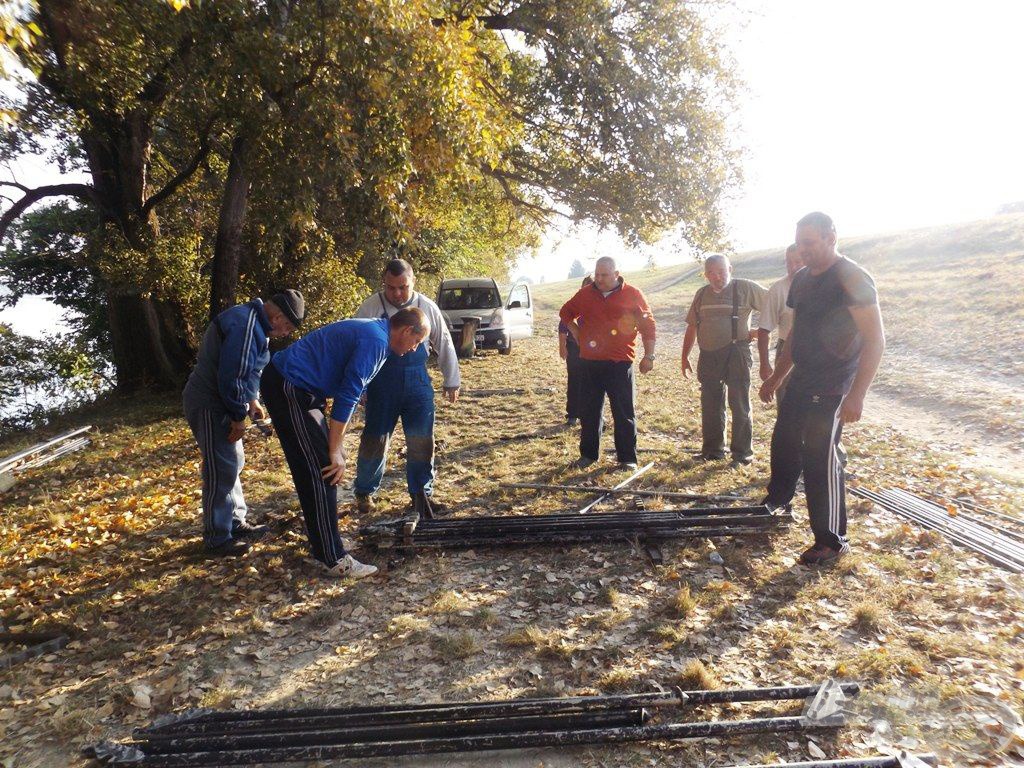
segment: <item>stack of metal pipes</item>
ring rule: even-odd
[[[152,726],[136,731],[134,742],[99,744],[87,749],[87,754],[110,766],[129,765],[151,768],[221,765],[251,765],[263,763],[382,757],[480,751],[722,737],[758,733],[788,733],[837,728],[846,723],[842,711],[821,710],[819,716],[779,714],[739,720],[701,719],[683,722],[651,722],[675,710],[690,713],[695,706],[757,702],[802,701],[820,694],[822,687],[808,686],[702,691],[671,690],[639,694],[323,709],[226,711],[194,711],[156,721]],[[861,689],[857,682],[839,685],[843,696],[856,696]]]
[[[485,546],[563,544],[636,540],[653,541],[694,537],[709,538],[742,535],[761,535],[791,519],[787,514],[773,514],[764,506],[698,507],[668,511],[633,511],[587,514],[567,514],[510,516],[488,516],[426,520],[407,518],[363,526],[359,533],[365,543],[381,548],[411,549],[420,548],[451,548]]]
[[[869,500],[881,507],[921,526],[940,533],[952,543],[969,549],[981,555],[992,563],[1015,573],[1024,573],[1024,522],[1006,515],[987,520],[978,513],[985,512],[984,508],[976,506],[969,512],[962,511],[954,502],[952,512],[945,506],[928,500],[902,489],[894,488],[876,492],[863,487],[851,488],[852,494]]]
[[[18,473],[47,464],[66,454],[76,451],[88,445],[91,441],[84,435],[92,426],[86,426],[62,434],[0,460],[0,475]]]

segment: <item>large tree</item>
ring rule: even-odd
[[[695,246],[713,246],[720,236],[719,201],[737,173],[726,126],[733,86],[721,51],[706,25],[707,4],[664,0],[504,0],[473,2],[446,0],[223,0],[194,4],[114,0],[42,0],[20,25],[37,36],[29,47],[16,36],[17,56],[35,74],[22,84],[26,99],[0,104],[17,121],[1,150],[6,157],[49,150],[62,168],[87,170],[89,181],[32,188],[7,180],[8,204],[0,218],[0,238],[7,234],[7,264],[42,264],[18,257],[34,241],[32,226],[11,227],[32,205],[51,196],[72,196],[95,222],[77,255],[109,310],[110,345],[121,385],[174,381],[185,370],[196,329],[207,316],[247,293],[295,282],[314,297],[314,314],[324,320],[352,305],[391,253],[414,255],[424,273],[504,272],[504,268],[554,215],[590,220],[635,240],[649,240],[674,227]],[[35,278],[15,269],[26,289]],[[52,217],[26,221],[50,225]]]

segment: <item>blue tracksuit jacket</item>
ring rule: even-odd
[[[196,365],[189,378],[184,393],[186,401],[202,407],[222,407],[233,421],[244,421],[248,412],[248,403],[257,396],[261,373],[270,360],[268,335],[271,329],[262,301],[258,298],[222,311],[209,326],[203,336]]]
[[[336,421],[345,422],[349,420],[364,389],[384,364],[389,351],[389,330],[388,319],[350,319],[329,324],[306,335],[284,350],[273,355],[273,363],[286,381],[301,389],[324,398],[333,398],[331,417]]]

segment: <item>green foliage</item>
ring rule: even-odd
[[[0,108],[16,125],[0,141],[0,161],[28,152],[52,158],[64,171],[86,171],[93,183],[69,192],[81,201],[23,212],[0,257],[0,273],[16,294],[43,293],[82,316],[76,329],[96,350],[110,349],[103,315],[111,295],[152,297],[171,307],[183,341],[194,344],[205,325],[215,242],[230,169],[242,169],[246,208],[235,217],[242,229],[238,300],[292,284],[309,296],[311,321],[344,316],[377,278],[383,262],[398,252],[413,260],[427,287],[443,276],[486,274],[502,279],[521,252],[534,246],[553,211],[615,228],[631,241],[650,240],[675,227],[690,244],[709,248],[720,240],[719,198],[738,177],[725,123],[734,90],[728,63],[707,22],[707,6],[671,0],[439,0],[329,0],[285,2],[154,0],[143,3],[99,0],[48,6],[45,16],[31,3],[4,6],[2,46],[35,76],[21,78],[19,98],[0,96]]]
[[[91,399],[110,385],[108,373],[103,367],[103,357],[77,337],[56,334],[37,338],[17,334],[8,324],[0,323],[0,433],[37,426],[55,412]]]

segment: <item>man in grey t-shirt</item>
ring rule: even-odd
[[[697,376],[701,389],[702,431],[702,448],[698,457],[702,460],[725,458],[726,399],[732,416],[730,450],[734,464],[749,464],[753,458],[750,395],[751,342],[750,319],[752,312],[764,310],[767,290],[753,281],[732,278],[732,266],[726,255],[714,254],[706,258],[704,272],[708,284],[697,291],[689,309],[683,345],[681,366],[684,377],[693,372],[688,357],[695,341],[699,348]]]

